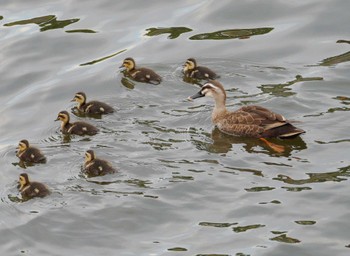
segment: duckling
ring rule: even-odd
[[[213,71],[206,67],[201,66],[197,66],[196,60],[193,58],[189,58],[185,63],[183,66],[183,72],[186,78],[187,77],[197,79],[212,79],[210,80],[216,79],[218,78],[217,74]]]
[[[62,122],[61,125],[61,132],[64,134],[86,135],[94,135],[98,132],[98,128],[88,123],[79,121],[78,122],[70,123],[70,117],[68,112],[66,111],[61,111],[62,112],[59,112],[56,121],[60,120]]]
[[[44,163],[46,162],[46,158],[43,154],[38,148],[30,146],[28,140],[26,140],[24,139],[19,142],[16,155],[21,161],[33,163]]]
[[[280,138],[282,139],[295,137],[305,132],[305,131],[294,126],[283,116],[263,107],[254,105],[241,107],[241,108],[235,111],[231,112],[226,109],[226,93],[224,88],[221,83],[215,80],[211,80],[204,85],[198,93],[190,97],[189,100],[195,99],[200,97],[209,96],[215,99],[215,106],[212,113],[212,121],[222,132],[233,135],[252,137],[258,138],[266,143],[270,147],[277,152],[281,153],[284,151],[284,147],[269,142],[264,138]]]
[[[29,179],[28,174],[24,173],[21,173],[19,177],[19,190],[21,194],[23,199],[29,199],[35,197],[44,197],[50,194],[50,191],[46,185],[39,182],[34,182],[36,181],[30,182]]]
[[[95,114],[104,114],[113,113],[114,111],[114,109],[112,107],[105,103],[97,101],[93,101],[87,102],[86,101],[87,98],[85,93],[83,92],[77,92],[72,100],[78,102],[77,108],[78,110],[86,113]]]
[[[93,150],[87,150],[85,154],[84,172],[90,177],[101,176],[111,173],[115,173],[116,171],[108,161],[101,159],[95,157],[95,154]]]
[[[137,68],[134,59],[129,57],[129,58],[124,59],[122,66],[119,68],[125,68],[126,70],[127,75],[128,75],[134,80],[138,82],[142,82],[154,84],[160,84],[162,80],[162,78],[152,70],[147,68]]]

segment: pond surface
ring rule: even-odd
[[[288,256],[293,255],[344,256],[350,254],[350,184],[349,135],[350,117],[350,64],[349,1],[290,1],[285,3],[276,0],[262,1],[91,1],[21,1],[3,0],[0,4],[0,49],[2,65],[0,71],[1,132],[0,141],[1,222],[0,233],[1,255],[196,255],[265,255]],[[213,128],[210,118],[213,102],[209,97],[190,102],[185,99],[198,91],[198,86],[183,81],[181,67],[188,57],[195,57],[200,65],[209,67],[218,73],[227,91],[227,105],[232,110],[247,104],[259,104],[284,115],[307,132],[300,137],[289,141],[272,140],[286,148],[285,153],[277,154],[255,139],[231,137]],[[115,113],[98,118],[71,115],[71,119],[89,122],[101,129],[95,137],[61,136],[58,123],[53,121],[61,110],[71,111],[74,105],[71,101],[77,91],[84,91],[90,99],[107,102],[116,109]],[[133,57],[139,64],[156,70],[164,79],[159,86],[134,82],[123,77],[118,68],[125,57]],[[16,180],[21,172],[27,172],[33,180],[42,181],[50,187],[52,194],[45,198],[21,202]],[[108,160],[120,171],[115,174],[92,178],[85,177],[81,172],[85,152],[92,148],[98,156]],[[20,139],[28,139],[31,144],[41,149],[47,157],[47,163],[30,166],[21,166],[14,152]]]

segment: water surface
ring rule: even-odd
[[[344,256],[350,254],[349,185],[350,164],[348,159],[349,135],[349,30],[349,1],[309,1],[283,3],[279,1],[111,1],[53,1],[47,2],[5,0],[0,3],[1,52],[2,66],[0,75],[1,89],[0,101],[1,135],[0,139],[1,187],[1,255],[94,255],[104,253],[108,255],[332,255]],[[235,109],[247,104],[260,104],[286,116],[307,132],[300,137],[289,141],[272,140],[287,147],[283,154],[277,154],[255,139],[233,137],[223,134],[212,126],[210,116],[213,106],[211,99],[203,98],[190,102],[185,99],[199,90],[197,86],[183,81],[181,67],[188,57],[195,57],[199,63],[216,71],[227,91],[228,108]],[[70,111],[74,104],[70,102],[77,91],[85,91],[89,99],[97,99],[111,104],[117,111],[110,115],[97,118],[72,115],[72,119],[91,122],[102,131],[94,137],[62,136],[59,131],[59,124],[53,121],[61,109]],[[134,57],[138,64],[155,69],[163,78],[162,84],[157,86],[127,81],[117,70],[125,57]],[[18,175],[25,171],[35,180],[45,182],[53,192],[49,197],[21,202],[16,186]],[[119,173],[88,179],[81,172],[84,152],[92,148],[98,156],[108,160],[119,169]],[[22,168],[14,152],[20,139],[27,139],[44,152],[48,159],[47,163]]]

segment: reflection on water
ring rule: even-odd
[[[318,173],[306,173],[309,177],[308,179],[304,179],[296,180],[288,176],[284,175],[281,174],[277,176],[278,177],[273,179],[278,180],[288,184],[299,185],[307,184],[312,183],[319,183],[331,181],[335,182],[339,182],[348,180],[349,179],[344,177],[350,177],[350,166],[346,166],[346,167],[339,168],[339,171],[332,172]]]
[[[316,221],[308,220],[299,220],[294,222],[300,225],[312,225],[316,224]]]
[[[94,60],[84,63],[80,64],[80,66],[92,65],[108,59],[120,54],[127,50],[128,49],[124,49],[122,50],[121,50],[117,52],[107,56],[100,58],[96,60]]]
[[[321,61],[320,66],[332,66],[341,63],[350,61],[350,51],[343,54],[327,58]],[[350,41],[346,40],[338,40],[337,43],[346,43],[350,44]]]
[[[67,30],[64,32],[69,33],[97,33],[96,31],[88,29],[76,29],[74,30]]]
[[[174,39],[180,36],[181,34],[192,31],[192,29],[185,27],[169,27],[167,28],[150,28],[146,29],[147,33],[146,32],[145,36],[157,36],[163,34],[170,34],[168,37],[168,39]]]
[[[37,24],[40,28],[41,32],[49,30],[63,28],[71,24],[78,22],[81,19],[74,18],[76,19],[58,20],[57,21],[57,17],[54,15],[49,15],[45,16],[37,17],[30,19],[17,21],[4,24],[4,26],[14,26],[18,25]]]
[[[251,37],[252,36],[260,35],[268,33],[274,29],[270,27],[266,27],[268,28],[263,28],[243,29],[234,29],[215,31],[216,32],[198,34],[190,37],[189,39],[194,40],[216,40],[233,39],[237,39],[235,38],[242,39],[246,39]]]
[[[168,248],[168,251],[174,251],[178,252],[187,251],[187,249],[182,247],[175,247],[171,248]]]
[[[225,228],[235,225],[239,224],[237,223],[221,223],[205,222],[200,222],[199,225],[202,226],[216,227],[219,228]]]
[[[265,143],[260,140],[255,138],[235,136],[226,134],[222,132],[216,127],[212,131],[211,135],[212,143],[205,142],[204,140],[193,140],[193,143],[200,149],[204,149],[212,153],[226,153],[232,150],[233,145],[242,145],[245,150],[250,153],[263,153],[271,155],[276,155],[275,151],[269,147],[267,147]],[[307,145],[300,136],[297,137],[283,140],[279,139],[270,139],[269,141],[279,145],[283,145],[285,147],[285,151],[277,155],[287,157],[291,155],[292,151],[296,150],[300,151],[306,149]],[[265,149],[264,151],[259,150],[258,146]]]
[[[324,79],[321,77],[303,77],[300,75],[296,75],[295,79],[290,81],[285,82],[287,83],[273,84],[264,84],[258,87],[259,88],[261,89],[263,93],[271,94],[272,95],[282,97],[287,97],[293,95],[297,93],[290,91],[292,90],[289,86],[299,82],[314,81],[320,81]]]
[[[233,228],[233,231],[237,233],[245,232],[249,230],[265,227],[265,225],[259,224],[253,224],[255,225],[242,226],[238,226]]]
[[[282,234],[282,235],[277,236],[273,238],[270,238],[270,240],[279,242],[288,243],[300,243],[301,241],[297,239],[290,237],[289,238],[286,234]]]
[[[320,66],[332,66],[341,63],[350,61],[350,51],[343,54],[332,57],[327,58],[321,61]]]

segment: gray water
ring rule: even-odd
[[[24,1],[2,0],[0,4],[1,103],[0,172],[1,191],[0,232],[1,255],[245,255],[308,256],[349,255],[350,239],[349,132],[350,76],[349,71],[350,49],[349,40],[349,1],[276,1],[113,1],[109,0],[91,1]],[[230,137],[213,128],[209,117],[214,104],[209,97],[190,102],[185,99],[197,92],[199,88],[182,80],[181,67],[188,57],[195,57],[199,63],[216,71],[227,91],[227,104],[231,110],[247,104],[259,104],[284,115],[307,132],[299,138],[288,141],[273,140],[287,149],[283,154],[277,154],[255,139]],[[100,127],[100,133],[92,137],[63,137],[55,120],[59,111],[70,110],[75,105],[70,101],[77,91],[85,91],[89,99],[101,100],[112,105],[118,111],[99,119],[72,115],[72,120],[84,120]],[[156,70],[163,78],[162,84],[157,86],[125,80],[118,70],[124,58],[131,56],[141,65]],[[120,171],[116,174],[87,179],[81,172],[84,154],[87,149],[93,149],[99,157],[109,160]],[[18,174],[26,171],[33,180],[44,182],[53,191],[49,197],[21,202],[17,187]],[[46,164],[21,167],[14,152],[20,139],[27,139],[44,152],[48,160]]]

